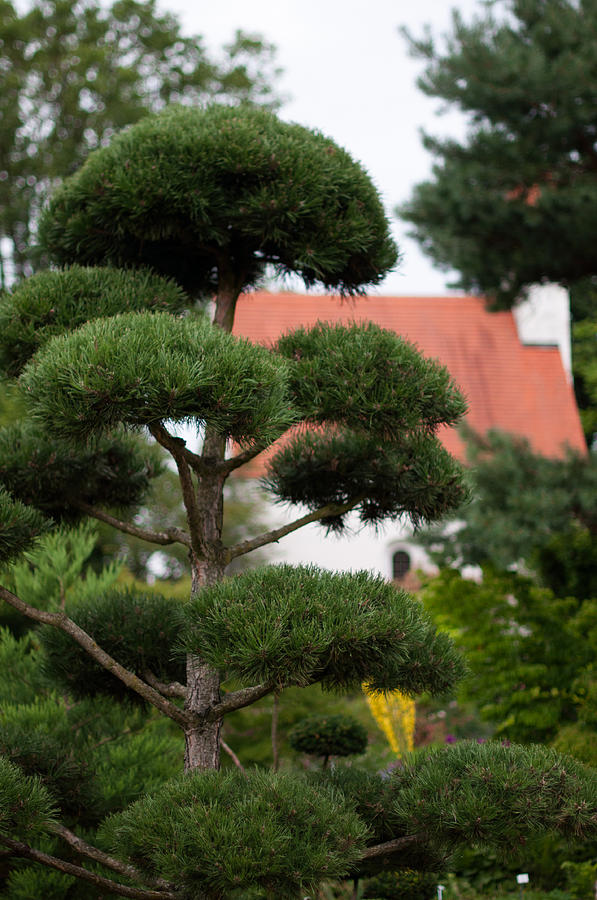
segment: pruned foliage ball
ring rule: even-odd
[[[52,523],[37,510],[16,499],[0,485],[0,563],[7,562],[28,549],[38,538],[52,527]]]
[[[136,427],[167,420],[203,423],[238,441],[265,440],[279,436],[292,420],[287,393],[287,363],[265,349],[233,336],[212,325],[203,314],[180,319],[167,313],[126,313],[88,323],[72,333],[55,338],[38,353],[25,370],[21,379],[36,413],[56,435],[69,438],[85,438],[121,424]]]
[[[13,839],[27,840],[46,832],[55,819],[55,806],[50,796],[38,778],[25,775],[19,767],[0,755],[0,834]]]
[[[337,574],[310,567],[277,566],[261,567],[202,590],[184,609],[181,641],[185,650],[199,655],[226,676],[238,678],[245,684],[270,683],[285,685],[305,685],[317,682],[330,689],[351,689],[367,681],[373,690],[402,690],[412,695],[424,691],[439,693],[447,691],[463,673],[463,663],[446,634],[437,633],[418,602],[371,573]]]
[[[155,275],[147,270],[122,270],[106,267],[88,268],[75,265],[68,269],[43,271],[19,283],[12,293],[4,295],[0,303],[0,369],[10,377],[17,376],[34,353],[52,337],[73,329],[94,318],[111,316],[125,312],[145,309],[178,313],[189,307],[191,302],[175,282]]]
[[[314,889],[321,880],[347,877],[365,847],[366,828],[342,794],[331,786],[314,787],[298,774],[251,771],[246,773],[206,771],[177,779],[152,796],[148,797],[109,819],[104,827],[104,836],[121,858],[127,858],[151,876],[160,876],[180,885],[190,900],[244,897],[247,890],[254,897],[296,898],[299,888],[302,896]]]
[[[339,714],[337,715],[322,715],[309,717],[298,722],[289,735],[289,742],[292,748],[299,752],[315,756],[341,756],[360,755],[366,751],[368,740],[367,731],[361,723],[349,716]]]
[[[73,445],[52,436],[37,423],[23,421],[0,429],[0,484],[23,502],[60,521],[74,522],[83,515],[76,505],[77,501],[109,508],[125,509],[137,506],[146,495],[152,479],[161,472],[161,464],[159,458],[148,444],[137,436],[117,432],[84,445]]]
[[[40,226],[40,242],[59,263],[146,265],[161,273],[174,276],[188,291],[210,293],[217,283],[216,267],[223,262],[240,275],[239,289],[253,285],[269,263],[283,273],[296,271],[308,285],[316,282],[347,294],[358,292],[364,285],[377,283],[396,262],[397,253],[381,201],[365,170],[329,139],[300,126],[283,122],[267,111],[249,107],[235,108],[218,105],[203,109],[174,107],[144,120],[114,138],[109,146],[91,154],[83,167],[56,192]]]
[[[383,872],[365,882],[363,897],[378,900],[436,900],[438,876],[432,872],[420,872],[411,868],[406,868],[399,871]]]
[[[294,401],[307,421],[318,423],[330,422],[391,438],[406,431],[435,431],[440,424],[454,425],[466,411],[466,403],[445,366],[434,360],[427,359],[411,344],[391,331],[384,329],[373,323],[354,324],[349,326],[318,323],[310,328],[300,328],[281,337],[275,345],[276,351],[292,361],[291,393]]]
[[[534,833],[549,831],[570,838],[588,838],[597,835],[597,772],[573,759],[541,745],[504,745],[494,741],[486,743],[462,742],[450,747],[429,750],[410,761],[394,775],[396,791],[393,812],[405,829],[413,833],[424,832],[434,841],[448,846],[459,843],[488,845],[506,852],[523,844]]]
[[[185,681],[185,664],[183,659],[173,660],[173,650],[178,634],[177,603],[156,593],[142,593],[127,589],[113,589],[100,596],[68,605],[66,611],[97,644],[126,668],[141,677],[147,669],[162,682]],[[127,688],[122,681],[98,664],[65,632],[49,626],[41,629],[40,638],[45,654],[44,666],[47,676],[75,697],[90,697],[103,694],[134,703],[143,702],[138,694]]]
[[[339,431],[331,428],[327,430],[297,430],[268,461],[263,486],[281,502],[307,505],[308,509],[315,510],[329,504],[342,505],[361,497],[355,508],[361,521],[367,524],[379,524],[384,520],[407,516],[415,527],[424,522],[431,522],[461,506],[468,498],[462,467],[445,449],[437,438],[428,434],[398,435],[392,440],[380,440],[363,432]],[[338,533],[345,529],[348,513],[323,517],[319,524]]]

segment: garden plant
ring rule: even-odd
[[[164,898],[298,898],[326,882],[403,869],[438,871],[455,845],[478,843],[508,850],[540,831],[579,839],[596,828],[594,772],[550,749],[467,743],[414,756],[388,777],[341,765],[311,771],[220,770],[221,724],[226,715],[291,687],[321,684],[325,689],[448,693],[466,669],[450,638],[435,629],[416,600],[370,573],[332,573],[311,567],[265,566],[226,578],[228,564],[314,521],[331,532],[347,529],[350,516],[371,527],[403,516],[415,524],[432,521],[459,507],[466,494],[461,470],[436,437],[439,427],[459,422],[466,403],[445,369],[394,334],[366,322],[343,327],[323,323],[282,336],[273,347],[259,347],[232,335],[237,299],[273,270],[351,297],[378,283],[398,259],[379,197],[363,169],[325,136],[279,120],[267,110],[218,106],[201,110],[173,108],[141,121],[97,151],[56,193],[40,221],[39,242],[57,267],[20,283],[0,304],[0,364],[20,385],[30,416],[0,434],[0,553],[6,563],[36,549],[46,532],[91,517],[161,548],[177,542],[187,550],[193,589],[182,604],[153,592],[103,585],[46,602],[18,594],[15,580],[0,588],[4,603],[41,626],[36,634],[44,676],[71,703],[121,703],[124,720],[150,708],[184,736],[184,761],[176,772],[100,821],[88,819],[97,787],[91,772],[48,731],[45,750],[19,755],[19,731],[6,732],[0,764],[0,843],[4,868],[24,859],[52,870],[54,896]],[[221,540],[225,481],[264,450],[269,450],[264,487],[276,501],[301,507],[289,523],[228,546]],[[145,528],[142,508],[160,464],[151,441],[169,454],[178,473],[187,527]],[[196,451],[176,431],[177,423],[196,425],[202,446]],[[213,298],[211,317],[199,304]]]

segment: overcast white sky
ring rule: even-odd
[[[434,34],[447,31],[452,7],[457,7],[467,21],[482,8],[479,0],[369,0],[172,0],[161,0],[161,8],[178,14],[186,34],[202,34],[211,50],[230,40],[236,28],[258,32],[278,47],[278,62],[284,70],[281,90],[291,98],[281,111],[282,118],[321,130],[350,152],[366,167],[381,193],[390,215],[395,205],[409,198],[413,185],[428,176],[431,160],[421,146],[418,130],[423,127],[434,133],[462,135],[464,128],[462,119],[454,113],[436,117],[437,103],[423,96],[414,85],[422,64],[410,58],[397,27],[405,24],[416,36],[422,33],[424,24],[431,24]],[[435,270],[413,242],[404,238],[405,227],[392,216],[395,236],[403,253],[402,264],[376,291],[381,294],[413,295],[444,294],[449,276]]]

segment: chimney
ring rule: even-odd
[[[513,313],[519,337],[522,343],[528,345],[558,345],[564,369],[571,384],[572,381],[570,311],[568,290],[554,283],[544,285],[533,285],[529,290],[527,297],[514,307]]]

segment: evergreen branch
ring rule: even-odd
[[[171,528],[162,532],[155,532],[118,519],[102,510],[84,502],[77,500],[71,504],[90,516],[106,523],[114,527],[118,530],[152,543],[163,545],[175,543],[180,543],[187,547],[191,547],[191,540],[189,535],[180,528]]]
[[[422,839],[422,835],[415,834],[398,838],[376,845],[367,848],[363,853],[361,859],[365,860],[392,855],[395,851],[400,850],[404,847],[409,845]]]
[[[187,695],[187,690],[186,686],[178,682],[172,682],[167,684],[161,682],[156,678],[150,670],[144,670],[143,675],[145,681],[161,694],[164,696],[185,699]]]
[[[85,841],[61,824],[57,823],[51,826],[53,832],[61,838],[80,855],[89,858],[114,871],[124,876],[155,887],[162,890],[169,891],[172,885],[162,879],[149,879],[132,865],[123,862],[103,852]]]
[[[207,721],[216,721],[228,713],[248,706],[272,692],[281,688],[281,685],[271,682],[266,682],[261,684],[229,693],[217,704],[211,708],[207,716]]]
[[[34,861],[92,884],[111,894],[142,900],[176,900],[177,895],[169,890],[147,890],[127,886],[91,872],[86,869],[40,851],[25,844],[0,835],[0,842],[10,849],[14,855]]]
[[[209,466],[205,462],[202,457],[187,448],[185,440],[171,434],[160,421],[149,426],[149,430],[155,440],[175,458],[179,455],[196,473],[201,473],[209,470]]]
[[[270,531],[231,547],[226,548],[225,557],[226,564],[238,557],[273,542],[277,542],[281,538],[306,525],[326,517],[340,515],[354,509],[365,497],[360,496],[344,504],[328,504],[298,519],[293,522]]]
[[[189,466],[187,454],[191,451],[187,451],[183,441],[172,437],[160,423],[148,426],[150,432],[160,444],[164,439],[164,434],[170,438],[168,449],[172,456],[177,466],[184,504],[190,531],[190,546],[197,556],[202,557],[203,553],[199,537],[202,533],[200,512]]]
[[[221,747],[230,757],[234,763],[237,768],[244,774],[247,772],[238,757],[226,742],[222,739],[220,739],[220,743]]]
[[[82,629],[63,612],[49,612],[40,610],[30,605],[0,585],[0,598],[29,618],[41,623],[51,625],[58,628],[71,636],[97,663],[110,672],[161,712],[173,720],[182,728],[188,728],[192,721],[192,716],[169,701],[143,680],[120,664],[106,652]]]

